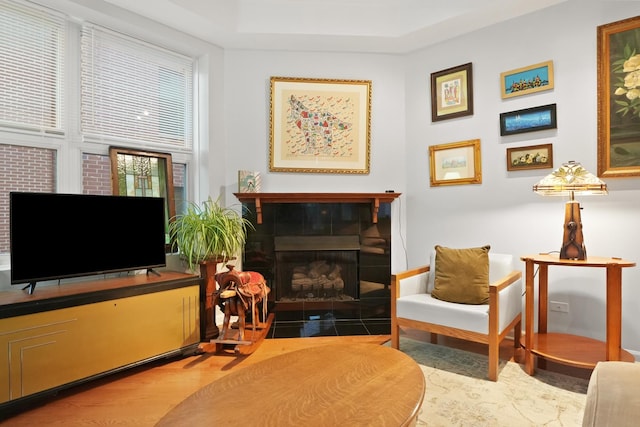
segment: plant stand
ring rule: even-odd
[[[200,262],[200,275],[201,279],[200,296],[200,333],[201,341],[206,342],[219,336],[219,329],[215,322],[215,315],[214,294],[217,290],[215,275],[217,271],[217,266],[224,260],[214,260]]]

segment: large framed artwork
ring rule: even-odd
[[[345,80],[278,77],[271,77],[269,170],[275,172],[368,174],[370,161],[370,128],[371,80]]]
[[[510,171],[536,169],[553,168],[553,157],[552,144],[542,144],[538,145],[509,148],[507,150],[507,170]]]
[[[469,140],[437,145],[429,146],[430,166],[430,186],[436,186],[471,184],[477,184],[482,183],[480,139]]]
[[[640,176],[640,16],[597,26],[598,122],[598,177],[615,177]]]
[[[473,115],[473,88],[472,63],[469,63],[436,72],[431,74],[431,102],[432,120],[433,122],[465,116],[469,115]]]
[[[554,84],[553,63],[551,60],[504,72],[500,74],[501,88],[501,96],[503,99],[544,91],[554,89]]]
[[[512,111],[500,114],[500,132],[501,136],[505,136],[523,133],[557,128],[556,107],[556,103],[547,105]]]

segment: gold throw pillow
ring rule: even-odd
[[[447,248],[436,244],[435,271],[435,281],[432,296],[445,301],[467,304],[487,304],[489,299],[489,263],[488,254],[490,249],[490,245],[474,248],[457,249]]]

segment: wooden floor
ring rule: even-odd
[[[234,370],[282,353],[329,343],[359,342],[386,343],[391,337],[387,335],[361,335],[329,337],[272,339],[265,340],[253,354],[246,356],[237,356],[232,353],[215,354],[212,344],[202,344],[204,353],[183,358],[164,360],[139,367],[60,392],[57,396],[48,398],[39,405],[0,421],[0,426],[33,426],[37,425],[84,426],[152,426],[174,406],[202,387]],[[440,337],[441,344],[486,354],[486,346],[448,338]],[[587,379],[592,371],[551,365],[546,368]],[[505,340],[500,352],[502,359],[513,359],[512,341]],[[429,342],[425,333],[408,331],[408,336]],[[523,362],[523,351],[517,350],[514,361]],[[237,404],[230,395],[229,405]]]

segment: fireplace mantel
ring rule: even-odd
[[[383,192],[385,193],[233,193],[242,202],[255,202],[256,208],[257,223],[262,224],[262,205],[270,203],[372,203],[373,224],[378,222],[378,214],[380,203],[390,203],[401,195],[401,193]]]

